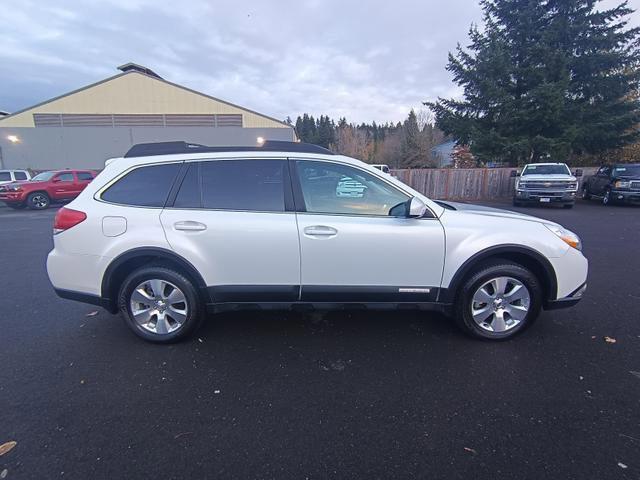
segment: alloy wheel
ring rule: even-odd
[[[39,209],[40,209],[44,208],[48,206],[48,200],[45,196],[41,194],[37,194],[32,197],[31,202],[33,206]]]
[[[130,306],[133,319],[139,327],[149,332],[160,335],[170,334],[181,328],[187,319],[188,307],[186,296],[178,287],[171,283],[160,279],[151,279],[140,283],[132,292],[130,296]]]
[[[474,322],[483,330],[494,333],[502,333],[513,329],[524,320],[529,311],[531,299],[529,291],[522,282],[512,277],[500,276],[487,281],[480,286],[472,296],[471,312]]]

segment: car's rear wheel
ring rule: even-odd
[[[532,324],[539,314],[542,302],[542,287],[536,276],[525,267],[505,260],[498,260],[485,263],[468,276],[457,295],[455,317],[458,324],[464,331],[476,337],[491,340],[504,340],[512,337]]]
[[[162,343],[174,342],[184,338],[190,334],[198,327],[204,316],[203,310],[196,287],[188,278],[181,273],[170,268],[159,266],[141,267],[126,278],[120,291],[118,305],[126,323],[136,335],[151,342]]]
[[[50,205],[50,199],[48,195],[44,192],[34,192],[28,195],[26,203],[29,208],[35,210],[40,210],[47,209]]]

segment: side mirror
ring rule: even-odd
[[[515,170],[512,170],[510,173],[510,177],[513,178],[517,176],[518,174],[519,173]]]
[[[575,174],[576,177],[582,177],[583,175],[583,170],[581,169],[576,169]]]
[[[425,203],[417,197],[413,197],[410,201],[408,215],[406,215],[410,218],[420,218],[424,216],[427,211],[427,207]]]

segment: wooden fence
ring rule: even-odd
[[[511,177],[511,173],[517,169],[511,168],[489,168],[461,169],[446,168],[442,169],[408,169],[392,170],[392,174],[407,185],[431,198],[438,199],[463,200],[485,200],[507,198],[513,195],[516,177]],[[583,176],[578,178],[579,183],[586,177],[595,173],[597,167],[584,167]]]

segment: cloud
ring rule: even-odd
[[[445,68],[448,52],[454,49],[457,42],[466,43],[469,25],[481,18],[479,5],[473,0],[450,0],[446,2],[374,1],[360,2],[300,0],[213,2],[206,0],[184,0],[177,2],[154,0],[57,0],[54,7],[48,0],[23,0],[2,11],[3,34],[0,38],[0,60],[4,68],[0,81],[0,109],[13,111],[116,74],[115,66],[131,61],[148,66],[169,80],[278,118],[293,117],[304,112],[346,117],[352,121],[401,121],[411,108],[420,108],[423,101],[460,93]]]

